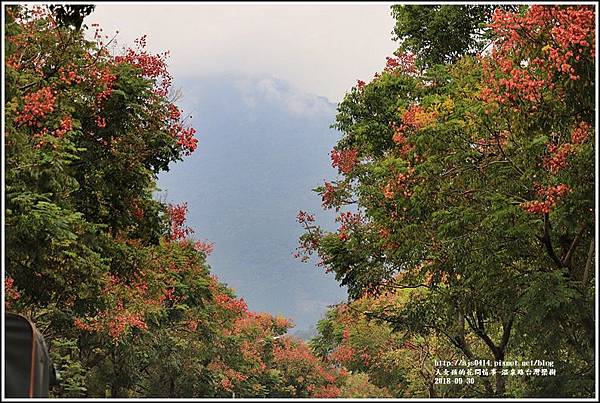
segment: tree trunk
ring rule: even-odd
[[[428,390],[429,396],[427,397],[432,398],[436,398],[437,396],[435,389],[434,383],[430,382],[428,385]]]
[[[172,398],[176,397],[175,394],[175,382],[173,378],[170,378],[169,389],[169,397]]]
[[[504,378],[501,373],[503,366],[500,366],[498,370],[495,375],[495,397],[503,397],[505,392],[505,382]],[[494,355],[496,361],[499,362],[504,360],[504,351],[497,351]]]
[[[116,380],[111,383],[111,389],[110,394],[111,392],[111,398],[115,398],[119,397],[119,388],[117,384],[117,382]]]

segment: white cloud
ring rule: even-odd
[[[294,115],[307,117],[312,116],[323,115],[330,116],[335,109],[336,105],[328,101],[327,98],[302,92],[301,90],[292,88],[282,80],[271,77],[246,77],[242,78],[237,78],[234,84],[238,89],[245,104],[251,108],[264,104],[278,105]]]
[[[172,73],[186,76],[228,72],[250,74],[264,74],[280,78],[307,93],[323,95],[335,102],[340,101],[347,90],[359,79],[367,80],[383,67],[385,60],[397,47],[391,39],[393,26],[389,4],[288,4],[213,4],[191,3],[159,4],[148,3],[138,4],[97,4],[96,11],[88,18],[87,23],[99,22],[109,36],[119,31],[118,40],[120,45],[130,44],[137,37],[147,33],[149,49],[153,51],[171,50],[170,64]],[[295,100],[289,100],[293,108]]]

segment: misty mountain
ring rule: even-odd
[[[185,94],[179,102],[186,114],[191,112],[193,125],[197,128],[198,148],[193,155],[172,166],[170,171],[159,176],[160,198],[173,203],[189,202],[188,224],[195,229],[194,238],[215,242],[215,250],[208,260],[213,272],[247,301],[251,310],[281,314],[292,319],[297,324],[295,332],[307,333],[330,305],[346,299],[346,293],[331,276],[312,264],[303,263],[291,257],[303,228],[294,220],[299,210],[316,213],[318,218],[333,228],[333,213],[321,212],[320,199],[311,189],[337,174],[330,165],[329,152],[340,135],[329,127],[335,119],[336,106],[325,98],[296,91],[283,81],[267,76],[243,76],[225,74],[181,79],[174,84]]]

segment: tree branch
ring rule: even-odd
[[[468,315],[465,315],[467,322],[476,335],[487,345],[493,354],[494,358],[499,359],[500,351],[493,341],[485,331],[485,328],[483,320],[483,315],[481,311],[476,310],[477,319],[470,319]]]
[[[509,340],[512,327],[516,314],[514,311],[510,316],[508,320],[504,325],[503,323],[503,332],[499,348],[503,353],[505,350]]]
[[[569,249],[563,258],[561,262],[563,266],[568,267],[571,269],[571,261],[573,253],[579,242],[586,228],[586,227],[585,223],[581,223],[580,228],[577,234],[573,240],[569,248]]]
[[[594,239],[593,237],[590,241],[590,243],[586,264],[583,275],[582,280],[582,288],[585,288],[587,284],[588,277],[590,268],[592,263],[592,259],[594,254]]]
[[[549,214],[544,212],[544,232],[543,236],[538,238],[542,243],[544,245],[549,256],[555,263],[558,268],[562,268],[563,266],[561,261],[556,255],[553,248],[550,236],[550,229],[551,229],[550,225]]]
[[[500,142],[500,136],[494,131],[485,123],[484,124],[483,122],[484,126],[493,137],[496,142],[496,145],[501,154],[504,159],[510,163],[521,176],[524,176],[525,174],[522,169],[521,169],[516,165],[512,159],[510,159],[503,149]]]

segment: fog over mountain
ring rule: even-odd
[[[182,89],[184,96],[179,102],[185,113],[191,113],[194,126],[198,129],[199,147],[193,155],[172,166],[171,170],[159,176],[160,198],[173,203],[189,202],[188,224],[195,229],[194,238],[215,242],[215,250],[208,260],[213,272],[248,302],[250,309],[285,315],[297,323],[294,331],[306,337],[328,306],[344,300],[347,294],[330,275],[311,264],[303,263],[291,257],[303,228],[294,220],[299,210],[313,212],[333,229],[333,213],[321,212],[319,196],[310,190],[337,173],[330,165],[329,152],[339,137],[339,133],[329,127],[335,119],[336,105],[325,98],[296,91],[283,81],[269,76],[245,76],[233,74],[217,75],[179,79],[175,86]]]

